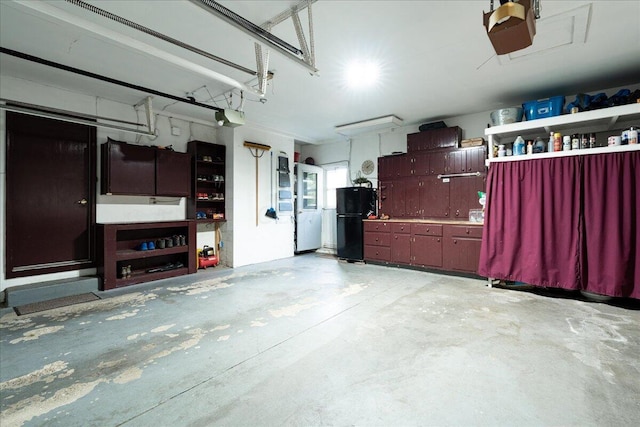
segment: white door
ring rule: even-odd
[[[304,164],[297,164],[297,192],[296,215],[296,252],[319,249],[322,243],[322,194],[323,172],[322,168],[316,166]]]

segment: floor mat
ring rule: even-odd
[[[101,299],[101,298],[93,293],[84,293],[81,294],[58,298],[40,302],[32,303],[14,307],[15,312],[19,315],[23,315],[35,313],[71,305],[81,303],[93,301]]]

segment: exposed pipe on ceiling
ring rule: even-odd
[[[0,47],[0,53],[6,54],[12,56],[33,62],[59,69],[99,80],[136,90],[149,94],[155,95],[196,106],[222,112],[222,108],[194,101],[189,98],[183,98],[153,89],[148,88],[119,80],[87,71],[65,65],[27,54],[2,47]]]
[[[103,27],[89,21],[80,18],[74,15],[60,9],[38,1],[28,0],[14,0],[14,2],[26,8],[33,10],[74,26],[104,37],[108,39],[136,50],[146,55],[160,59],[173,64],[187,70],[194,72],[211,79],[224,83],[262,98],[264,94],[247,85],[202,66],[122,34]]]
[[[163,34],[134,22],[87,3],[81,0],[66,0],[67,2],[124,25],[165,41],[200,55],[236,69],[251,75],[257,75],[257,72],[217,56],[193,46]]]

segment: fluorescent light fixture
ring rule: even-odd
[[[388,129],[400,126],[403,124],[403,120],[395,115],[389,115],[380,117],[336,126],[335,129],[337,133],[347,136],[358,134],[371,132]]]

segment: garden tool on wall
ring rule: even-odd
[[[245,141],[244,146],[248,148],[255,159],[256,181],[256,227],[259,223],[259,173],[259,165],[258,160],[263,156],[265,151],[269,151],[271,148],[271,146],[252,142]]]
[[[276,220],[278,219],[276,210],[274,208],[273,199],[274,195],[273,182],[273,152],[270,152],[270,206],[267,210],[265,214],[266,216]]]

